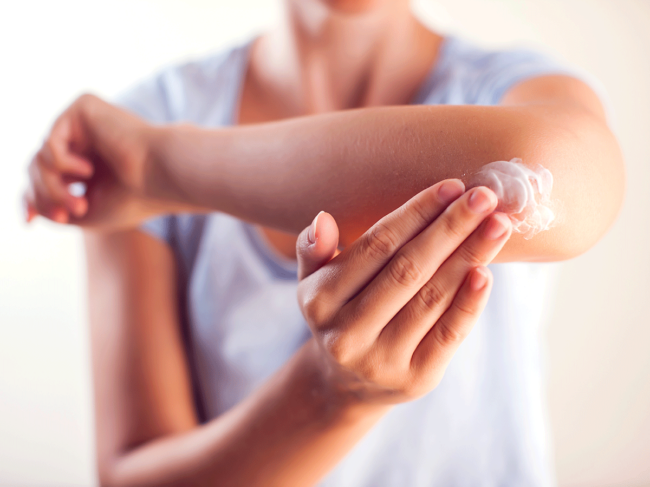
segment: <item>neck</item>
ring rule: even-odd
[[[280,28],[261,38],[252,51],[251,68],[259,83],[275,98],[281,101],[287,116],[292,116],[367,106],[407,104],[435,61],[441,37],[429,31],[412,15],[407,2],[388,2],[365,12],[355,13],[344,13],[337,11],[318,0],[291,0],[287,2],[285,19]]]

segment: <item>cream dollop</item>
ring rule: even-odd
[[[550,228],[555,219],[555,215],[551,208],[550,196],[553,184],[553,176],[549,170],[538,164],[533,168],[524,165],[520,158],[515,158],[510,161],[496,161],[483,166],[479,171],[468,178],[466,187],[486,186],[496,193],[499,202],[496,210],[507,214],[512,221],[513,231],[522,234],[525,239],[529,239],[538,233]]]

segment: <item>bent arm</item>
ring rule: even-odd
[[[194,411],[189,375],[178,324],[174,261],[171,251],[166,245],[136,230],[109,234],[86,234],[88,262],[99,470],[101,484],[113,486],[142,485],[191,486],[195,485],[272,486],[311,485],[331,469],[383,414],[387,408],[360,404],[326,386],[320,375],[311,340],[277,373],[258,390],[227,412],[207,423],[199,425]]]
[[[304,117],[291,120],[212,131],[183,125],[155,129],[151,181],[155,181],[155,195],[225,212],[262,225],[297,233],[321,210],[329,211],[339,223],[342,244],[349,244],[372,224],[424,188],[446,178],[465,178],[492,161],[521,157],[526,165],[540,164],[551,171],[555,182],[552,197],[562,209],[556,226],[528,241],[515,234],[496,261],[549,261],[570,258],[583,252],[596,242],[613,221],[621,202],[623,190],[622,160],[616,140],[607,126],[599,99],[583,82],[565,76],[546,76],[520,83],[506,94],[500,106],[412,106],[362,109]]]

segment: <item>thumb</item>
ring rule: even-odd
[[[339,241],[339,232],[338,227],[333,217],[328,213],[321,211],[315,218],[309,227],[305,228],[298,237],[296,245],[296,249],[298,264],[298,275],[300,281],[316,271],[332,259],[336,254]]]

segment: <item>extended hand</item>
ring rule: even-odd
[[[299,303],[317,341],[328,380],[336,387],[345,389],[365,401],[387,404],[402,402],[422,396],[436,387],[457,348],[470,331],[485,306],[491,287],[491,274],[485,266],[495,257],[511,234],[511,222],[503,213],[493,213],[498,201],[493,192],[482,186],[466,192],[460,180],[447,180],[428,188],[379,221],[355,242],[335,257],[338,241],[338,228],[330,214],[320,213],[309,228],[305,229],[298,238],[297,249],[300,268]]]

